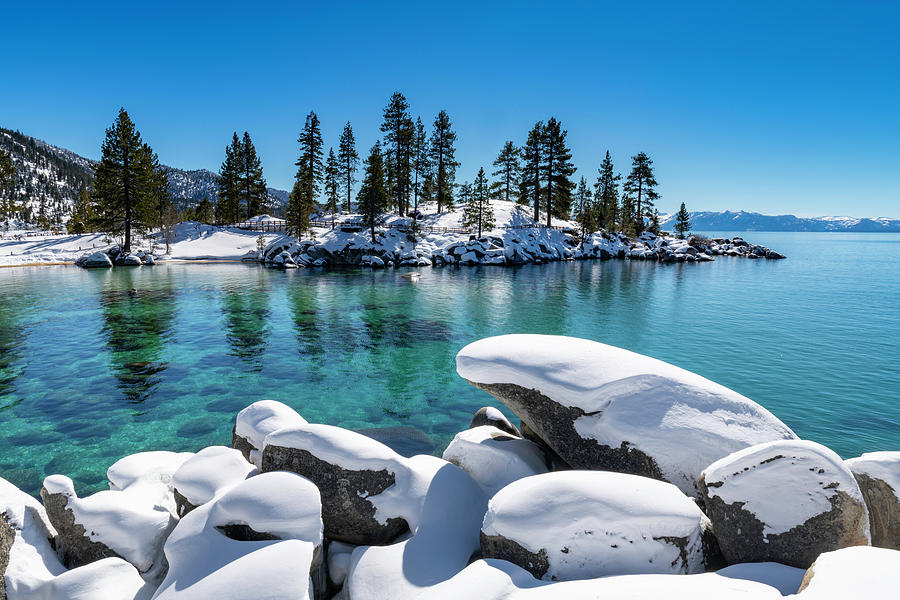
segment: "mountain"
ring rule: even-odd
[[[0,128],[0,147],[11,154],[16,170],[16,180],[13,190],[14,202],[25,206],[24,222],[65,223],[80,189],[91,185],[96,162],[63,148],[57,147],[17,131]],[[187,170],[166,166],[169,178],[169,191],[177,208],[182,209],[197,205],[205,196],[213,203],[217,202],[218,176],[213,172],[205,169]],[[288,192],[270,187],[268,191],[269,203],[279,213],[288,202]]]
[[[900,219],[892,219],[883,217],[873,218],[862,218],[841,216],[799,217],[792,215],[764,215],[759,213],[740,211],[726,211],[720,212],[698,211],[690,213],[692,229],[696,231],[754,231],[787,232],[900,232]],[[660,215],[660,226],[666,230],[674,230],[675,214]]]

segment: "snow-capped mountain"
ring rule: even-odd
[[[81,189],[91,184],[96,162],[63,148],[57,147],[16,131],[0,128],[0,147],[11,154],[16,170],[16,180],[13,192],[15,196],[14,201],[25,206],[25,222],[47,221],[53,223],[62,222],[66,220]],[[205,197],[215,204],[217,198],[218,189],[217,174],[205,169],[187,170],[166,166],[169,178],[169,190],[175,204],[181,209],[198,204]],[[288,200],[288,192],[270,187],[268,191],[269,201],[272,206],[278,208],[285,206]]]
[[[720,212],[704,211],[690,212],[692,231],[756,231],[791,232],[900,232],[900,219],[892,219],[883,217],[873,218],[863,218],[843,216],[799,217],[792,215],[765,215],[758,213],[742,211],[724,211]],[[666,230],[674,230],[675,214],[660,215],[660,226]]]

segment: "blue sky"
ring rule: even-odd
[[[335,144],[343,124],[350,119],[363,154],[377,139],[382,110],[392,91],[401,90],[428,126],[439,109],[448,110],[458,132],[459,181],[472,178],[480,165],[488,167],[505,139],[521,143],[533,122],[556,115],[568,130],[578,176],[592,180],[607,148],[620,171],[627,171],[631,155],[645,150],[655,162],[663,212],[674,211],[682,201],[692,210],[740,209],[803,215],[844,214],[900,217],[900,45],[896,40],[900,4],[885,2],[816,2],[614,3],[557,1],[545,3],[228,3],[9,3],[3,9],[4,54],[0,71],[0,124],[96,159],[103,133],[123,105],[163,162],[183,168],[219,168],[232,131],[248,130],[257,145],[270,186],[291,189],[298,133],[309,110],[318,111],[327,145]]]

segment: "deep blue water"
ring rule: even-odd
[[[745,237],[789,255],[786,261],[771,261],[721,257],[713,263],[669,265],[626,261],[559,263],[539,266],[424,269],[417,284],[400,277],[404,271],[276,271],[240,264],[172,264],[148,268],[87,271],[72,267],[0,268],[0,475],[34,494],[47,474],[70,474],[82,492],[102,488],[106,467],[125,454],[152,449],[195,450],[210,444],[229,444],[234,413],[255,400],[273,398],[290,404],[309,420],[353,428],[412,427],[431,438],[402,441],[439,452],[478,407],[495,402],[455,375],[454,355],[464,345],[483,336],[516,332],[564,334],[595,339],[663,359],[713,379],[765,405],[803,437],[825,443],[847,458],[869,450],[900,449],[900,234],[747,233]]]

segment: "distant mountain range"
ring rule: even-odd
[[[33,222],[42,214],[52,221],[65,221],[71,212],[73,204],[81,189],[91,184],[96,162],[66,149],[57,147],[17,131],[0,128],[0,147],[11,154],[16,170],[16,180],[14,188],[15,202],[26,206],[31,217],[25,220]],[[165,165],[169,178],[169,190],[175,204],[181,209],[196,205],[206,196],[213,203],[217,202],[218,188],[217,174],[206,169],[185,170]],[[281,208],[288,202],[288,192],[283,190],[267,187],[270,205]]]
[[[792,232],[883,232],[900,233],[900,219],[880,218],[862,218],[841,216],[799,217],[792,215],[764,215],[759,213],[740,211],[729,211],[717,212],[707,211],[690,212],[692,231],[731,231]],[[660,224],[663,230],[674,231],[675,214],[660,215]]]

